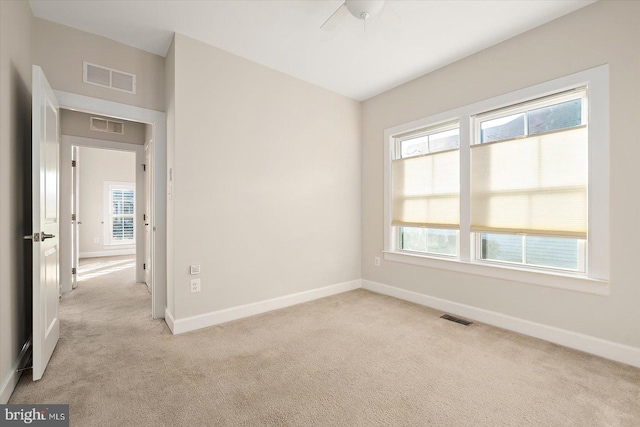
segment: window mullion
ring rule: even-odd
[[[471,210],[470,201],[470,148],[472,140],[473,130],[471,124],[471,117],[467,115],[460,118],[459,127],[460,125],[460,169],[460,228],[458,240],[459,244],[459,260],[469,262],[472,258],[473,252],[470,229],[470,214]]]

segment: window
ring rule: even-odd
[[[396,137],[396,147],[399,157],[393,161],[392,169],[393,179],[393,226],[399,226],[399,247],[404,250],[440,255],[453,256],[457,254],[457,230],[459,226],[459,127],[457,122],[446,124]]]
[[[608,292],[609,261],[608,162],[608,65],[589,70],[386,130],[385,175],[385,259],[531,283],[602,294]]]
[[[527,265],[530,266],[580,272],[584,272],[586,259],[585,240],[508,234],[495,234],[479,233],[475,235],[479,247],[476,252],[481,260]]]
[[[400,227],[400,243],[399,247],[404,250],[449,256],[453,256],[457,255],[458,247],[457,249],[458,234],[456,230],[452,230],[432,228],[406,227]]]
[[[108,244],[135,244],[135,184],[131,183],[107,183],[105,185],[106,202],[107,213],[105,222],[107,235],[105,241]]]
[[[471,229],[479,247],[476,251],[477,259],[568,271],[585,272],[585,242],[587,231],[588,156],[587,109],[586,86],[573,90],[472,117],[476,130],[471,147]]]

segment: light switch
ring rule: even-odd
[[[200,272],[200,265],[191,265],[190,268],[190,274],[192,275],[199,274]]]

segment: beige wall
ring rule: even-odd
[[[63,135],[77,136],[79,137],[99,139],[143,145],[145,142],[145,124],[123,120],[116,120],[124,123],[124,134],[119,134],[90,130],[90,117],[101,117],[101,116],[63,109],[60,114],[61,118],[60,128]]]
[[[136,183],[136,156],[134,152],[130,152],[102,149],[79,147],[78,163],[79,183],[79,207],[78,220],[83,223],[79,226],[79,247],[80,257],[87,253],[96,252],[105,252],[130,248],[135,248],[135,245],[105,245],[104,238],[104,231],[106,226],[104,200],[104,181]],[[97,238],[98,244],[93,240]]]
[[[366,279],[457,302],[633,346],[640,347],[640,229],[637,225],[640,218],[640,199],[634,185],[640,181],[640,138],[636,123],[639,116],[640,71],[640,2],[601,1],[373,98],[363,103],[362,204],[362,276]],[[392,262],[383,262],[381,267],[374,267],[374,256],[380,256],[383,248],[383,130],[390,127],[607,63],[610,64],[611,244],[611,296],[599,296],[415,266]]]
[[[30,39],[33,18],[27,1],[0,1],[0,344],[0,384],[10,381],[2,392],[0,403],[5,403],[9,393],[13,390],[17,376],[13,376],[13,366],[23,346],[31,334],[31,245],[22,239],[23,235],[31,233],[31,202],[30,198],[31,174],[31,99],[32,76]]]
[[[35,17],[33,37],[33,62],[42,67],[53,89],[69,92],[160,111],[164,111],[164,58],[105,38]],[[131,94],[90,84],[83,83],[83,61],[89,62],[137,75],[137,94]]]
[[[177,319],[353,280],[360,278],[360,123],[361,111],[359,103],[178,34],[175,39],[175,139],[168,138],[173,150],[173,200],[169,201],[173,216],[175,315]],[[201,264],[202,292],[189,293],[189,264]]]

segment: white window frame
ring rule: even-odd
[[[491,111],[472,118],[473,133],[475,145],[481,145],[481,123],[499,118],[523,113],[537,109],[555,105],[572,100],[580,99],[583,121],[580,125],[589,125],[588,95],[584,86],[565,92],[558,93],[542,99],[535,99],[520,105],[510,106]],[[482,259],[481,248],[481,234],[493,234],[489,233],[472,233],[472,238],[474,261],[479,263],[502,264],[529,269],[583,275],[587,275],[586,266],[586,240],[578,238],[578,257],[576,270],[548,267],[541,265],[526,264],[526,236],[522,236],[522,263],[487,259]],[[528,116],[525,115],[525,129],[528,130]],[[526,135],[518,136],[514,139],[529,137],[531,134],[527,133]],[[488,143],[507,141],[515,138],[508,138],[503,140],[493,141]],[[563,130],[562,128],[544,133],[551,133]]]
[[[475,246],[474,256],[475,256],[474,262],[486,264],[503,265],[510,265],[519,268],[523,268],[529,270],[535,270],[555,272],[561,273],[566,272],[570,274],[575,274],[585,276],[586,274],[586,240],[577,239],[578,249],[578,257],[577,262],[578,266],[576,270],[567,269],[556,267],[547,267],[542,265],[530,264],[489,259],[483,259],[481,256],[481,234],[495,234],[493,233],[471,233],[473,234],[472,238]],[[522,259],[526,261],[526,235],[523,236],[524,240],[522,246]],[[514,236],[514,234],[506,234],[509,235]]]
[[[394,136],[394,140],[396,145],[394,150],[401,152],[403,142],[408,141],[421,137],[434,135],[439,133],[457,129],[459,128],[459,123],[455,120],[447,123],[441,123],[435,126],[431,126],[424,129],[420,129],[420,131],[415,133],[411,132],[400,136]],[[450,149],[446,150],[434,151],[429,151],[426,153],[422,153],[419,155],[430,154],[446,151],[454,150],[456,149]],[[415,156],[409,156],[404,158],[410,158]],[[428,149],[431,147],[427,147]]]
[[[136,225],[135,216],[137,211],[136,200],[136,182],[118,182],[104,181],[104,241],[106,246],[135,245],[136,241]],[[111,195],[113,190],[126,190],[134,192],[134,213],[130,215],[134,220],[133,240],[117,240],[113,239],[113,220]]]
[[[610,291],[609,278],[609,71],[608,64],[594,68],[434,115],[386,129],[384,133],[384,254],[385,260],[455,271],[517,282],[602,295],[608,295]],[[587,264],[585,273],[535,268],[524,265],[511,265],[477,260],[476,240],[470,228],[470,147],[476,131],[473,116],[578,88],[587,86],[588,107],[589,169],[588,194],[588,240],[586,244]],[[458,256],[445,258],[432,255],[399,250],[395,227],[391,225],[391,188],[391,163],[397,148],[396,136],[456,120],[460,122],[460,230],[458,234]]]
[[[400,135],[394,135],[393,141],[394,145],[394,152],[402,153],[402,143],[420,137],[429,136],[450,130],[459,129],[459,124],[457,120],[453,120],[445,123],[439,123],[436,125],[420,129],[416,132],[411,132]],[[452,255],[433,252],[404,249],[400,249],[403,253],[407,253],[419,255],[425,254],[434,257],[450,258],[457,259],[460,250],[459,245],[459,230],[451,230],[456,232],[456,254]],[[396,239],[396,247],[400,248],[402,236],[400,230],[404,226],[397,226],[394,235],[394,239]],[[427,144],[428,152],[419,154],[422,155],[454,150],[458,150],[461,148],[436,151],[430,151]],[[425,227],[425,230],[432,230],[435,228]],[[403,158],[410,158],[415,156],[409,156]],[[399,159],[404,157],[396,157]]]
[[[398,231],[394,233],[394,238],[397,239],[396,243],[398,252],[420,255],[424,254],[428,256],[433,257],[448,259],[458,259],[458,255],[460,251],[459,242],[460,244],[459,230],[447,229],[442,230],[455,231],[456,233],[456,254],[454,255],[440,253],[434,252],[422,251],[406,249],[401,249],[401,242],[402,236],[399,230],[402,226],[395,227]],[[435,228],[429,227],[425,227],[424,230],[438,230]],[[405,227],[406,228],[412,228],[410,227]]]

